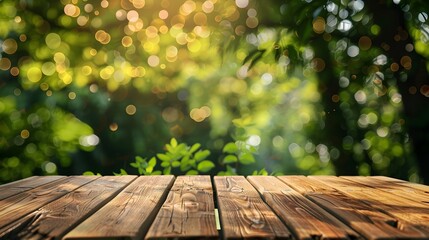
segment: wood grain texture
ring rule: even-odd
[[[21,193],[2,200],[0,202],[0,229],[23,217],[41,207],[57,199],[89,182],[92,181],[99,177],[91,176],[74,176],[72,177],[64,178]]]
[[[172,188],[169,193],[167,198],[160,210],[146,236],[146,239],[173,238],[187,238],[191,237],[198,238],[218,238],[214,213],[213,191],[210,176],[178,176]]]
[[[347,195],[330,186],[324,184],[312,178],[301,176],[282,176],[278,178],[329,212],[366,238],[371,239],[386,239],[409,238],[424,239],[426,234],[408,224],[397,226],[398,221],[397,219],[382,212],[365,203],[360,200]]]
[[[34,239],[53,238],[60,239],[66,232],[70,230],[86,217],[93,213],[112,198],[129,183],[136,178],[133,176],[117,176],[119,177],[106,176],[97,179],[85,185],[42,207],[30,214],[20,219],[11,227],[6,230],[0,230],[0,238],[9,239]]]
[[[103,207],[96,212],[63,237],[66,239],[85,239],[89,238],[96,239],[122,238],[129,239],[142,239],[157,213],[168,192],[174,180],[174,176],[140,176]]]
[[[294,233],[297,239],[344,239],[357,238],[360,236],[343,223],[309,200],[299,193],[288,186],[278,179],[272,176],[249,176],[247,178],[252,185],[259,191],[265,201],[289,227]]]
[[[356,199],[397,219],[395,225],[400,229],[409,229],[412,227],[419,229],[423,234],[424,232],[426,238],[429,238],[429,205],[408,200],[383,191],[375,188],[371,188],[364,185],[341,178],[332,176],[311,176],[308,178],[312,178],[324,183]]]
[[[291,239],[291,233],[271,209],[263,202],[258,193],[248,181],[244,177],[240,176],[223,177],[217,176],[214,178],[223,234],[224,239],[235,239],[258,238],[273,239],[277,238],[282,239]]]
[[[390,193],[404,199],[406,199],[429,205],[429,192],[425,192],[405,185],[393,184],[387,181],[383,181],[383,180],[372,177],[360,176],[351,176],[347,177],[341,177],[347,180],[361,184],[371,188],[375,188],[382,191]]]
[[[0,187],[0,200],[1,200],[28,190],[30,190],[48,183],[51,182],[64,178],[64,176],[45,176],[41,177],[37,176],[33,176],[33,177],[26,178],[21,180],[2,185]]]
[[[398,179],[382,176],[373,176],[372,178],[380,180],[394,184],[402,186],[404,186],[427,193],[429,193],[429,186],[427,185],[420,184],[406,181]]]

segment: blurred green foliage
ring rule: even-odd
[[[56,174],[80,174],[87,171],[109,174],[120,169],[122,174],[134,171],[146,175],[163,173],[184,174],[208,173],[227,174],[335,174],[386,175],[414,181],[429,181],[427,174],[429,154],[425,148],[429,143],[429,129],[427,68],[429,29],[428,19],[429,5],[423,0],[410,1],[312,0],[282,1],[274,0],[265,2],[250,0],[221,1],[217,0],[130,0],[112,1],[63,0],[59,1],[1,0],[0,8],[0,182],[6,182],[33,175]]]

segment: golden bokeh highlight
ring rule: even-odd
[[[126,106],[125,110],[128,115],[130,115],[130,116],[135,114],[137,109],[136,109],[135,105],[129,104],[131,105]]]
[[[412,66],[412,61],[411,57],[407,56],[403,56],[402,58],[401,56],[400,63],[405,69],[410,70]]]
[[[254,17],[248,17],[246,20],[246,25],[250,28],[255,28],[257,27],[259,23],[258,18]]]
[[[202,5],[202,10],[206,13],[211,13],[214,9],[214,5],[212,1],[209,0],[205,1]]]
[[[144,7],[146,3],[145,0],[130,0],[130,1],[133,5],[135,8],[140,9]]]
[[[10,69],[11,67],[11,61],[7,58],[1,58],[0,61],[0,70],[6,71]]]
[[[100,4],[102,8],[107,8],[109,6],[109,2],[106,0],[102,0]]]
[[[125,36],[121,39],[123,40],[121,41],[123,46],[126,47],[130,47],[133,43],[133,39],[129,36]]]
[[[41,83],[39,86],[42,91],[47,91],[49,89],[49,85],[46,83]]]
[[[30,133],[27,129],[23,129],[25,130],[22,130],[20,134],[21,138],[26,139],[30,137]]]
[[[195,121],[196,122],[201,122],[203,121],[211,115],[211,111],[210,107],[206,106],[204,106],[200,108],[194,108],[190,111],[190,115],[191,119]]]
[[[104,44],[108,44],[110,42],[111,38],[110,34],[103,30],[98,30],[95,35],[95,39],[101,43]]]
[[[68,97],[70,100],[74,100],[76,97],[76,93],[74,92],[69,92],[68,95]]]
[[[426,97],[429,97],[429,85],[425,85],[427,84],[423,85],[420,87],[420,93]]]
[[[2,45],[2,49],[5,53],[10,54],[14,54],[17,50],[18,46],[17,42],[13,39],[9,38],[9,39],[4,40]]]
[[[76,6],[73,4],[68,4],[66,5],[65,5],[64,9],[64,13],[69,16],[74,17],[78,17],[80,14],[80,8]]]
[[[311,64],[313,68],[316,72],[320,72],[324,70],[326,65],[324,60],[321,58],[314,58],[311,62]]]
[[[321,34],[325,32],[326,23],[324,18],[320,17],[317,17],[313,22],[313,31],[316,33]]]
[[[114,132],[118,130],[118,124],[116,123],[111,123],[109,126],[110,131]]]
[[[395,63],[392,63],[390,66],[391,71],[394,72],[398,71],[399,69],[399,64]]]
[[[20,72],[18,67],[12,67],[10,70],[11,75],[14,76],[18,76]]]
[[[160,19],[163,19],[164,20],[168,18],[169,14],[167,10],[161,10],[158,15]]]
[[[127,18],[129,22],[137,22],[139,18],[139,13],[137,11],[133,10],[129,11],[127,14]]]

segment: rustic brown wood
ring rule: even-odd
[[[117,176],[119,177],[106,176],[97,179],[87,184],[40,208],[36,211],[19,220],[6,230],[0,230],[0,238],[5,239],[26,239],[61,238],[65,233],[73,228],[83,219],[93,213],[115,196],[115,194],[121,190],[135,178],[135,176]]]
[[[63,237],[66,239],[105,238],[116,238],[141,239],[149,227],[166,196],[168,191],[174,181],[174,176],[140,176],[128,186],[113,199],[67,234]]]
[[[269,206],[273,209],[295,234],[297,239],[343,239],[358,238],[359,234],[350,229],[350,228],[318,206],[288,186],[278,179],[272,176],[249,176],[247,178],[261,194]]]
[[[372,178],[381,180],[387,182],[395,184],[412,188],[416,190],[422,191],[426,193],[429,193],[429,186],[427,185],[426,185],[415,183],[410,182],[398,179],[382,176],[373,176]]]
[[[429,236],[429,207],[428,205],[404,199],[387,192],[373,188],[369,188],[364,185],[349,181],[343,178],[331,176],[311,176],[309,177],[317,180],[337,189],[342,192],[367,204],[374,208],[379,210],[398,219],[397,226],[400,229],[409,227],[410,225],[425,233],[427,239]]]
[[[429,192],[425,192],[408,186],[396,184],[376,178],[372,177],[358,176],[350,176],[346,177],[341,177],[350,181],[356,182],[369,187],[376,188],[376,189],[391,193],[399,197],[425,204],[429,204]]]
[[[413,227],[408,224],[404,223],[399,227],[394,227],[399,223],[397,219],[379,211],[364,203],[361,200],[353,198],[343,193],[312,178],[301,176],[282,176],[278,178],[335,216],[359,233],[369,239],[381,239],[414,238],[419,238],[423,239],[427,236],[419,230]]]
[[[61,197],[85,184],[94,180],[99,177],[89,176],[75,176],[67,178],[61,179],[21,193],[2,200],[0,202],[0,229],[8,225],[32,212],[50,202]]]
[[[4,199],[22,192],[24,192],[28,190],[33,189],[39,186],[64,178],[63,176],[46,176],[42,177],[35,176],[27,178],[21,180],[2,185],[0,187],[0,200]]]
[[[274,212],[263,202],[258,193],[253,187],[243,176],[220,177],[218,176],[214,178],[222,226],[223,236],[225,239],[236,238],[283,238],[287,239],[291,238],[291,234]]]
[[[146,239],[173,238],[187,238],[191,237],[206,238],[218,238],[214,213],[213,193],[210,176],[178,176],[172,188],[169,193],[167,198],[160,210],[146,236]]]

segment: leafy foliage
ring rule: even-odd
[[[254,1],[179,0],[143,1],[139,0],[103,1],[58,1],[2,0],[0,6],[0,169],[0,181],[5,182],[36,174],[79,174],[88,170],[105,174],[121,169],[119,174],[135,171],[139,174],[264,174],[274,171],[291,174],[336,174],[387,175],[415,181],[429,180],[427,151],[429,126],[427,70],[428,62],[428,5],[424,0],[378,1],[345,0],[341,1]],[[189,146],[171,138],[186,142],[199,142]]]
[[[201,145],[202,144],[196,143],[190,146],[184,143],[178,143],[176,139],[172,138],[169,143],[165,145],[166,152],[156,154],[156,157],[152,157],[148,160],[139,156],[135,156],[135,162],[130,163],[130,166],[137,169],[139,175],[158,175],[162,174],[166,175],[170,174],[183,175],[191,175],[206,174],[213,170],[216,166],[214,162],[208,159],[211,151],[200,149]],[[237,158],[235,155],[240,155],[240,163],[247,165],[256,162],[252,154],[249,150],[240,151],[234,143],[229,143],[224,146],[224,151],[234,155],[228,155],[224,158],[223,163],[226,164],[226,171],[221,171],[216,174],[219,175],[237,175],[237,164],[234,169],[226,159],[233,157]],[[251,175],[268,175],[268,172],[264,169],[256,170]],[[119,173],[115,173],[115,175],[128,175],[127,171],[121,168]],[[94,173],[88,171],[83,174],[86,175],[94,175]],[[158,163],[160,164],[159,170],[155,170]],[[238,164],[238,160],[233,162]]]

